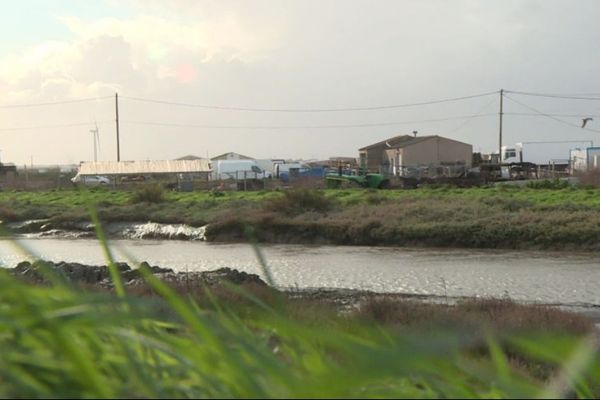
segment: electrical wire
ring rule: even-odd
[[[573,118],[582,118],[589,117],[600,118],[600,115],[586,114],[553,114],[547,113],[548,116],[558,117]],[[505,112],[504,115],[525,116],[540,116],[540,114],[538,113],[529,113],[509,112]]]
[[[570,99],[577,100],[585,100],[600,101],[600,97],[584,96],[570,95],[552,94],[540,93],[524,92],[518,91],[504,90],[504,93],[514,94],[528,96],[542,97],[551,98]]]
[[[421,102],[367,107],[333,108],[310,108],[304,109],[282,108],[259,108],[218,106],[176,102],[125,96],[120,98],[134,101],[176,106],[198,108],[218,110],[229,111],[269,112],[304,113],[337,112],[366,111],[382,110],[411,107],[458,101],[487,96],[494,94],[498,94],[498,91],[494,91],[472,95],[459,97],[434,100]]]
[[[497,102],[497,101],[496,97],[490,102],[488,103],[483,107],[475,114],[464,121],[454,129],[449,132],[453,133],[457,131],[465,126],[471,122],[476,118],[479,116],[483,115],[483,112],[493,104]],[[492,114],[490,115],[494,115],[496,114]]]
[[[65,124],[57,125],[34,126],[24,127],[14,127],[4,128],[0,127],[0,131],[10,131],[33,130],[51,129],[60,128],[74,127],[85,126],[93,126],[93,123],[89,122],[84,122],[80,123]],[[99,121],[99,123],[108,122],[106,121]]]
[[[583,128],[579,126],[555,117],[550,114],[547,114],[534,108],[530,106],[505,95],[504,97],[511,101],[524,107],[540,115],[551,119],[566,125],[576,128],[590,131],[600,133],[600,130],[589,128]]]
[[[420,123],[437,122],[469,118],[484,117],[497,114],[490,113],[488,114],[472,115],[452,117],[421,120],[403,121],[376,123],[354,124],[324,125],[288,126],[238,126],[208,125],[183,124],[125,120],[120,123],[128,124],[157,126],[186,128],[215,129],[253,130],[274,130],[297,129],[331,129],[358,128],[388,126]]]
[[[47,106],[51,106],[77,103],[104,100],[114,97],[112,96],[103,96],[105,97],[85,98],[77,99],[60,101],[40,103],[21,104],[5,105],[0,105],[0,109],[25,108],[29,108]]]

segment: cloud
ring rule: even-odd
[[[75,16],[67,16],[59,18],[72,34],[72,41],[49,41],[24,49],[20,53],[6,55],[0,58],[0,85],[9,88],[2,98],[8,102],[15,100],[25,91],[42,97],[50,93],[47,89],[60,83],[60,94],[81,95],[100,95],[105,89],[124,88],[131,92],[146,93],[154,80],[173,79],[182,85],[194,82],[203,65],[213,62],[226,62],[230,61],[251,63],[265,56],[274,43],[266,34],[245,31],[235,17],[230,15],[220,16],[212,20],[183,23],[179,20],[173,20],[151,15],[140,15],[130,19],[103,18],[95,21],[85,21]],[[71,84],[72,90],[64,89]]]
[[[77,15],[62,15],[59,21],[72,33],[68,40],[42,42],[13,54],[0,55],[0,103],[20,103],[119,94],[195,103],[249,107],[284,108],[354,107],[412,102],[504,89],[549,92],[600,92],[595,76],[600,64],[597,20],[600,4],[595,1],[578,0],[566,14],[561,2],[549,0],[480,2],[475,0],[439,1],[381,1],[191,0],[107,0],[130,9],[129,17],[85,19]],[[496,147],[497,117],[475,119],[456,132],[462,121],[436,124],[417,124],[377,129],[334,130],[233,131],[210,129],[167,129],[123,124],[123,151],[127,158],[162,158],[189,153],[195,147],[201,155],[236,151],[258,156],[301,157],[355,154],[358,147],[404,131],[445,134],[489,150]],[[303,115],[230,113],[142,104],[122,100],[122,119],[203,125],[325,125],[414,120],[470,114],[479,111],[490,99],[436,106],[365,113]],[[45,124],[114,119],[112,101],[93,106],[64,108],[63,112],[0,110],[2,125],[27,124],[30,118]],[[564,137],[565,126],[548,121],[506,116],[505,140],[522,141]],[[79,160],[86,144],[72,131],[73,139],[54,152],[39,151],[58,161],[67,157]],[[508,101],[504,104],[509,111],[524,111]],[[15,141],[13,148],[26,158],[20,144]],[[570,112],[588,112],[577,104]],[[567,106],[557,106],[549,111],[566,111]],[[486,112],[495,111],[493,103]]]
[[[278,46],[279,40],[267,24],[263,28],[250,31],[236,15],[229,13],[213,13],[207,16],[196,14],[196,18],[147,13],[138,13],[129,18],[102,18],[94,20],[85,20],[77,16],[63,16],[59,19],[71,33],[70,40],[48,40],[10,54],[0,55],[0,104],[21,104],[111,95],[116,92],[138,96],[181,98],[203,92],[219,91],[223,88],[213,84],[222,81],[218,76],[232,72],[231,68],[246,68],[267,58],[272,50]],[[58,130],[2,131],[5,155],[15,160],[28,160],[32,153],[38,162],[62,162],[85,159],[88,154],[86,128],[67,128],[60,130],[63,139],[59,148],[45,137],[55,135]],[[96,119],[110,121],[114,108],[110,102],[103,101],[98,103],[45,108],[0,110],[1,128],[57,125]],[[158,155],[164,148],[159,139],[156,147],[143,138],[148,130],[124,125],[123,145],[131,158],[166,157]],[[132,104],[122,104],[123,112],[129,112],[133,120],[139,108]],[[164,121],[170,118],[169,112],[158,111],[151,116]],[[103,147],[105,156],[112,154],[114,145],[111,141]],[[100,128],[105,135],[113,127],[109,124]],[[139,109],[140,119],[147,119],[146,111]],[[37,134],[42,136],[35,140],[28,139]],[[146,141],[144,147],[135,144]]]

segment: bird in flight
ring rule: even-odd
[[[593,118],[589,117],[587,117],[582,119],[582,124],[581,128],[585,128],[586,124],[590,121],[593,121]]]

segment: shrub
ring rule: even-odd
[[[324,192],[318,190],[300,189],[292,189],[284,192],[283,196],[278,198],[273,199],[267,202],[265,207],[269,210],[282,213],[288,215],[299,215],[308,212],[312,212],[325,213],[334,208],[335,204],[334,200],[325,196]]]
[[[149,184],[151,185],[146,185],[141,188],[136,190],[133,194],[131,198],[131,202],[135,204],[144,202],[151,203],[160,203],[165,201],[165,191],[160,185],[156,184]]]
[[[8,221],[12,221],[17,220],[17,215],[14,209],[9,205],[1,202],[0,207],[0,219],[3,220]]]

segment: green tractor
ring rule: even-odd
[[[375,188],[380,189],[389,188],[390,182],[388,178],[381,174],[369,173],[362,175],[350,175],[335,173],[330,173],[325,176],[327,188],[339,188],[350,183],[365,188]]]

